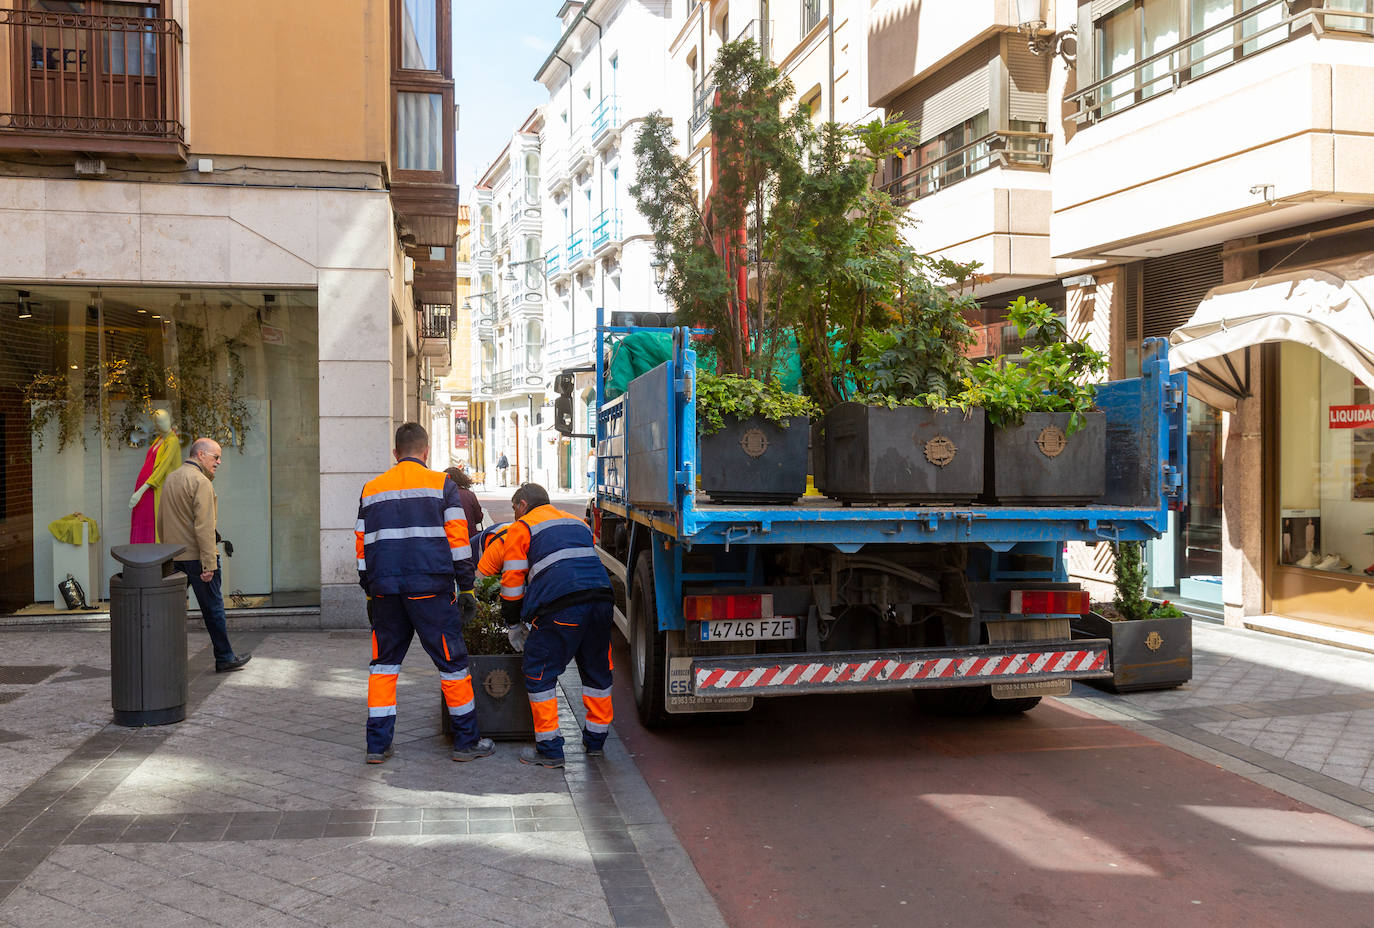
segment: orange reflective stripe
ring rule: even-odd
[[[443,652],[446,660],[452,660],[449,649],[446,636],[441,635],[441,641],[443,645]]]
[[[429,594],[425,595],[407,596],[407,600],[425,600],[435,598],[438,594]]]
[[[441,680],[441,687],[446,705],[450,708],[457,708],[473,702],[474,695],[471,677],[457,680]]]
[[[396,691],[398,675],[394,674],[370,674],[368,685],[368,707],[379,707],[394,706],[396,702]]]
[[[613,710],[611,697],[592,697],[584,694],[583,701],[587,711],[587,722],[609,725],[613,720]]]
[[[377,639],[375,631],[371,633],[372,648],[371,659],[376,661],[379,655]]]
[[[355,557],[360,560],[364,559],[365,555],[364,532],[360,531],[355,531]]]
[[[553,624],[565,627],[579,627],[579,623],[566,623],[555,620]]]
[[[614,668],[612,656],[613,646],[608,646],[607,664],[608,670],[613,670]]]
[[[450,548],[460,548],[469,546],[469,540],[467,523],[465,519],[445,521],[444,526],[447,539]]]
[[[557,699],[547,699],[537,702],[531,702],[531,709],[536,733],[556,732],[559,728]]]

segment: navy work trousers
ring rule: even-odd
[[[526,641],[522,663],[533,716],[537,750],[547,757],[563,757],[564,740],[559,731],[557,707],[557,679],[571,660],[576,661],[583,687],[583,702],[587,712],[587,722],[583,729],[583,743],[589,750],[602,750],[613,716],[611,704],[612,671],[610,649],[614,610],[610,601],[579,604],[538,616]]]

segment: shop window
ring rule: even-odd
[[[31,286],[25,317],[3,323],[8,352],[0,352],[0,426],[5,434],[4,509],[0,521],[0,583],[0,610],[51,610],[58,578],[77,573],[90,602],[108,599],[109,578],[120,568],[108,551],[155,530],[156,493],[148,490],[131,512],[130,498],[155,467],[179,465],[195,437],[214,437],[224,448],[223,464],[215,479],[221,536],[234,544],[234,556],[222,558],[226,607],[291,606],[319,603],[318,321],[314,292],[101,288]],[[80,546],[58,541],[49,525],[77,513],[96,523]]]
[[[1366,581],[1374,580],[1374,467],[1374,390],[1316,351],[1294,342],[1280,345],[1279,433],[1279,533],[1278,558],[1279,564]]]

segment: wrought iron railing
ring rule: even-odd
[[[561,269],[562,253],[560,247],[556,245],[546,251],[544,258],[544,268],[546,275],[551,276],[558,274]]]
[[[602,99],[594,111],[591,120],[591,135],[593,144],[597,143],[608,133],[620,127],[620,122],[617,95],[610,95]]]
[[[907,172],[881,186],[898,205],[905,205],[995,167],[1004,167],[1044,171],[1049,169],[1051,157],[1051,135],[1047,133],[1012,131],[993,132]]]
[[[569,235],[567,247],[567,252],[569,264],[572,265],[583,257],[586,253],[586,234],[584,229],[578,229]]]
[[[693,93],[692,114],[689,124],[690,132],[697,132],[708,122],[713,103],[715,92],[715,85],[702,82],[696,86]]]
[[[1132,108],[1160,94],[1169,92],[1306,33],[1349,32],[1374,35],[1374,13],[1346,10],[1317,3],[1308,9],[1294,10],[1289,0],[1262,0],[1250,8],[1202,30],[1066,96],[1066,100],[1076,107],[1075,119],[1081,123],[1094,123]]]
[[[181,27],[174,19],[103,16],[61,12],[0,9],[0,44],[11,50],[9,107],[0,113],[0,132],[50,136],[81,136],[116,140],[184,143],[184,131],[179,112],[180,57],[183,39]]]
[[[598,214],[592,225],[591,246],[594,252],[610,244],[620,242],[623,236],[622,229],[622,212],[618,210],[607,209]]]
[[[450,337],[451,306],[444,304],[422,304],[419,311],[419,321],[420,337],[424,339],[439,339],[446,340]]]

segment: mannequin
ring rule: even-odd
[[[173,430],[170,413],[165,409],[159,408],[153,411],[153,423],[157,436],[149,448],[136,481],[136,489],[130,499],[131,518],[130,543],[152,543],[160,540],[157,536],[157,517],[162,485],[166,475],[181,464],[180,440]]]

